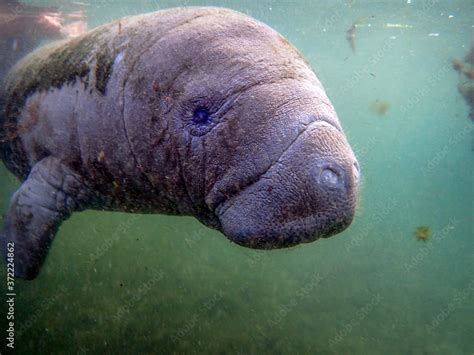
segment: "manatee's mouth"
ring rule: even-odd
[[[263,249],[267,250],[276,249],[288,248],[296,246],[300,244],[313,242],[321,238],[327,238],[340,233],[346,229],[352,223],[353,215],[348,218],[341,218],[336,222],[327,216],[316,213],[315,214],[290,221],[280,227],[278,232],[251,232],[243,228],[240,232],[229,235],[225,234],[230,240],[243,247],[254,249]],[[298,225],[302,227],[294,227]]]
[[[239,202],[231,199],[221,204],[216,211],[220,221],[223,232],[230,240],[241,246],[256,249],[273,249],[288,248],[299,244],[312,242],[322,238],[327,238],[340,233],[350,226],[355,215],[356,201],[353,197],[343,202],[347,207],[338,214],[330,214],[322,212],[316,212],[286,220],[278,223],[278,227],[274,229],[272,225],[268,227],[264,224],[252,223],[247,224],[243,223],[237,223],[237,228],[229,228],[228,221],[238,219],[241,214],[241,208],[234,205]]]

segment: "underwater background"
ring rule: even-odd
[[[241,11],[263,21],[284,35],[303,53],[324,85],[362,168],[362,185],[356,219],[348,229],[335,237],[285,250],[261,251],[243,248],[229,242],[224,236],[201,225],[195,218],[88,211],[76,213],[62,225],[39,277],[33,281],[16,280],[15,328],[17,353],[95,354],[99,353],[314,354],[474,354],[474,122],[469,119],[469,109],[457,88],[461,75],[452,68],[452,59],[464,57],[474,42],[474,1],[403,0],[399,1],[140,1],[100,1],[90,1],[86,9],[89,28],[126,16],[177,6],[196,5],[222,6]],[[0,215],[20,182],[0,163]],[[2,335],[0,342],[4,347],[6,303],[2,300],[0,308]],[[355,52],[346,39],[346,31],[355,23]],[[23,1],[31,4],[64,6],[66,1]],[[0,291],[5,295],[5,269],[0,270]]]

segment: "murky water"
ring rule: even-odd
[[[206,228],[193,218],[88,211],[76,214],[62,225],[40,276],[35,281],[16,281],[16,350],[20,353],[224,353],[445,354],[474,354],[474,228],[473,123],[468,117],[469,109],[457,89],[459,74],[452,69],[451,60],[464,57],[473,41],[473,1],[389,1],[94,1],[86,10],[90,28],[119,17],[182,5],[219,5],[242,11],[268,24],[286,36],[307,58],[323,83],[360,162],[363,182],[357,216],[350,229],[335,237],[291,249],[266,252],[246,249],[230,243],[219,233]],[[0,213],[20,183],[0,164]],[[357,21],[354,54],[346,40],[346,31]],[[432,233],[426,241],[418,240],[414,232],[420,226],[428,226]],[[6,306],[3,301],[0,312],[5,323]],[[34,4],[58,4],[53,1],[38,1]],[[0,344],[5,344],[3,327]]]

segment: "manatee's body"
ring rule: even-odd
[[[354,213],[359,172],[356,161],[342,131],[336,114],[317,78],[294,48],[271,28],[237,12],[214,8],[180,8],[132,17],[101,27],[68,42],[56,43],[38,50],[21,61],[9,74],[0,97],[1,157],[7,167],[24,182],[12,198],[1,237],[3,251],[6,255],[9,243],[15,242],[15,275],[24,278],[35,278],[60,223],[74,211],[91,208],[142,213],[160,213],[192,215],[208,226],[218,229],[238,244],[258,248],[273,248],[289,246],[338,233],[350,224]]]

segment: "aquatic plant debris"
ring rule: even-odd
[[[416,228],[415,233],[417,240],[425,242],[428,240],[432,233],[431,232],[430,228],[427,226],[420,226]]]
[[[473,44],[463,60],[457,59],[452,59],[452,65],[453,69],[459,73],[459,77],[458,90],[461,95],[464,99],[467,105],[470,107],[469,118],[474,121],[474,44]]]
[[[372,104],[371,107],[372,110],[380,116],[382,116],[386,114],[390,108],[390,104],[388,101],[376,99]]]

